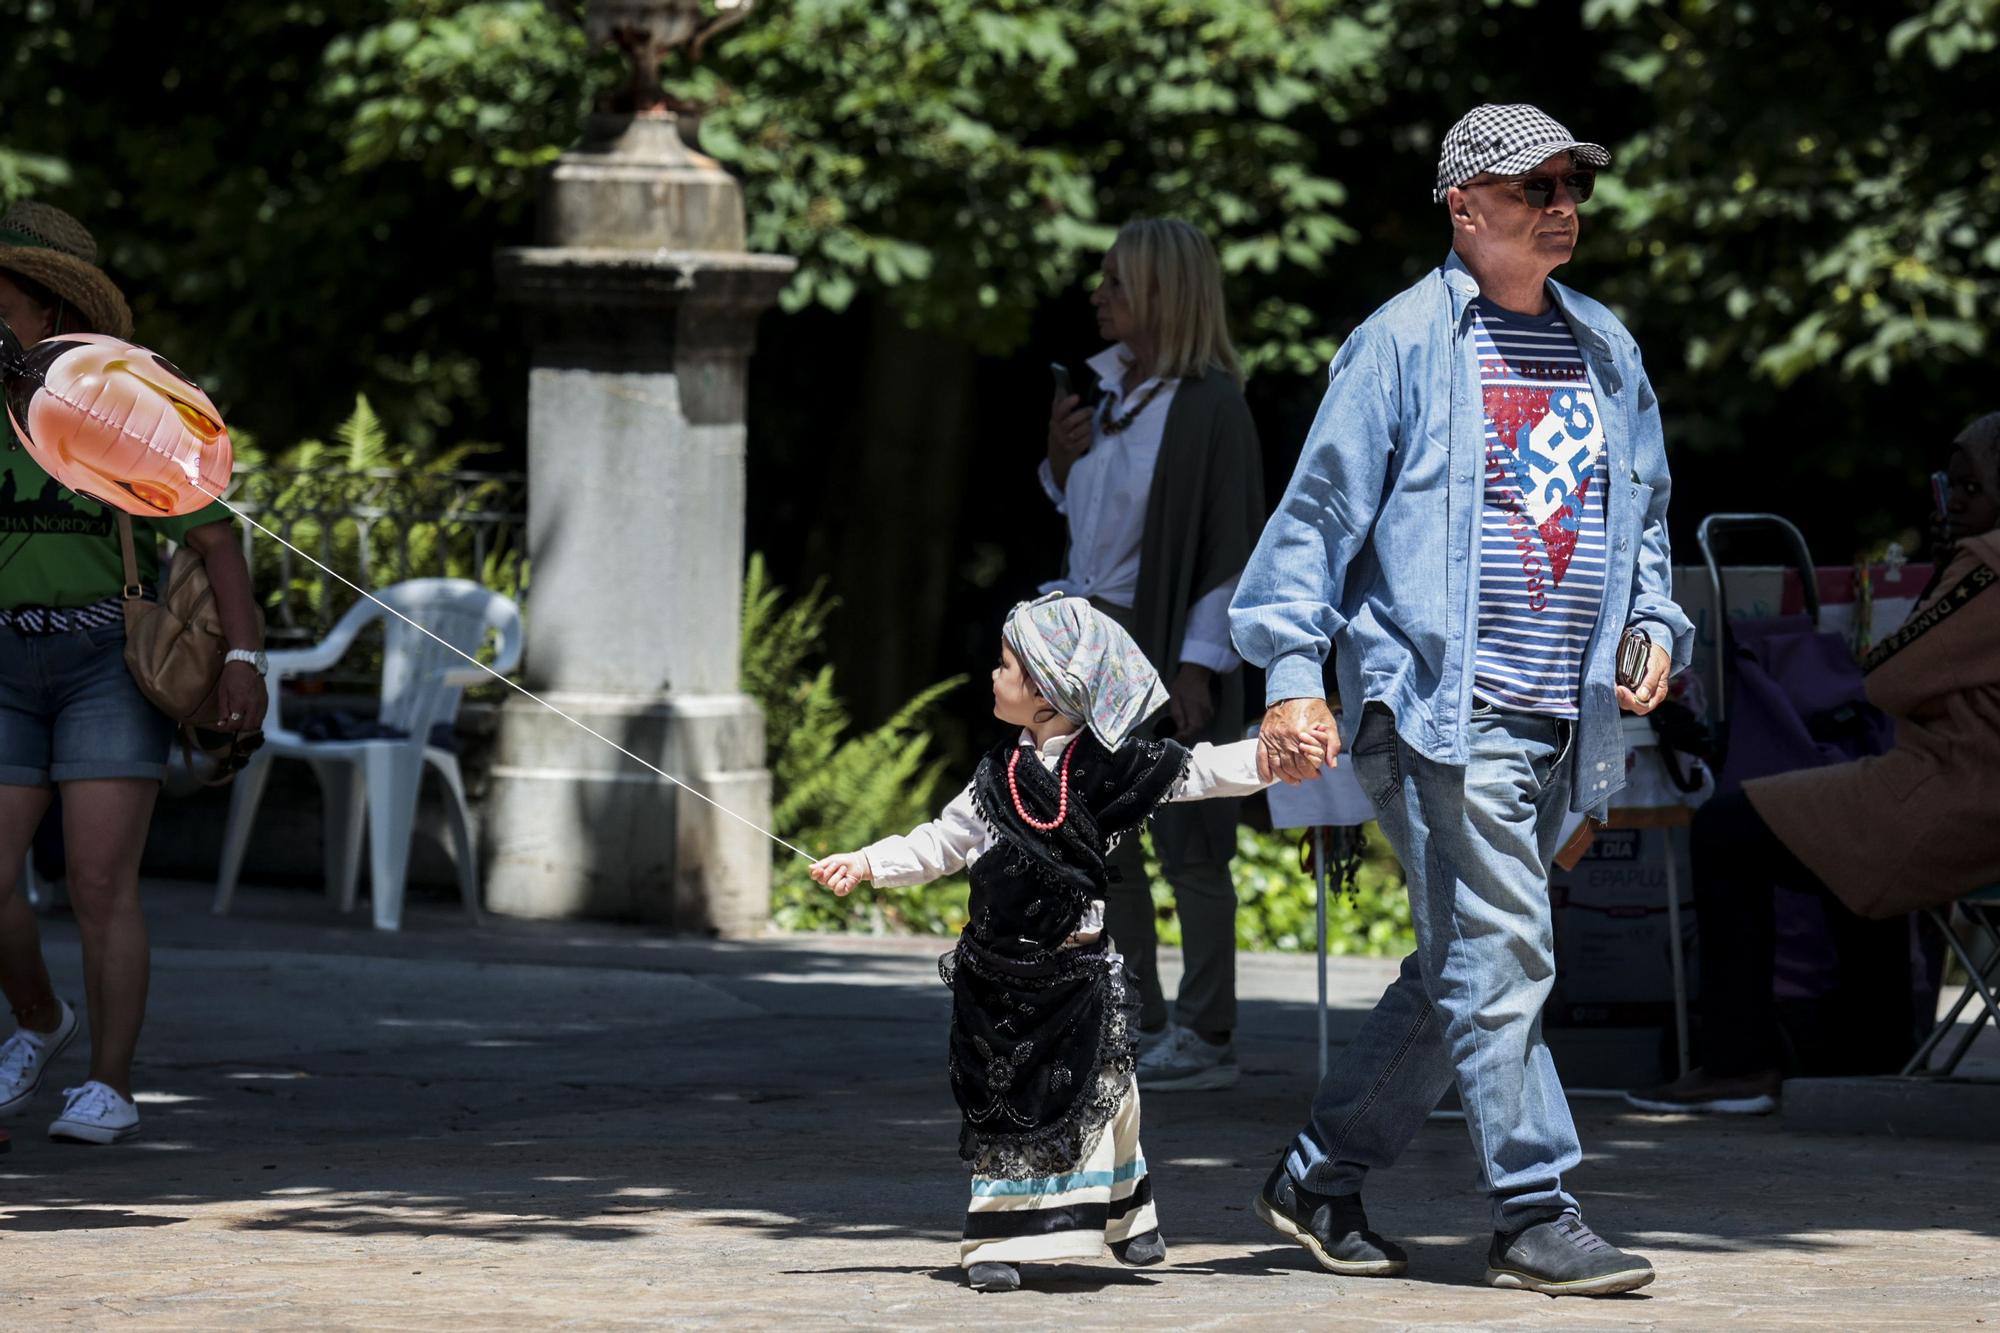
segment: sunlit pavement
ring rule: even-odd
[[[1311,960],[1247,956],[1242,963],[1244,1079],[1233,1091],[1149,1097],[1144,1134],[1171,1251],[1167,1266],[1136,1272],[1107,1263],[1030,1269],[1027,1291],[988,1297],[963,1289],[954,1261],[963,1182],[942,1059],[947,999],[935,975],[936,942],[799,939],[717,944],[616,927],[498,921],[473,931],[449,907],[416,906],[402,935],[380,936],[304,891],[246,889],[230,919],[208,916],[205,887],[149,885],[156,946],[153,1000],[140,1071],[144,1137],[113,1149],[52,1145],[42,1136],[66,1086],[84,1077],[82,1042],[59,1063],[0,1164],[0,1227],[9,1232],[0,1301],[7,1327],[397,1328],[702,1326],[1304,1327],[1624,1326],[1877,1328],[2000,1325],[2000,1148],[1951,1142],[1789,1135],[1776,1120],[1714,1122],[1628,1115],[1610,1100],[1575,1101],[1588,1159],[1572,1181],[1600,1231],[1655,1260],[1659,1281],[1624,1299],[1560,1301],[1481,1287],[1486,1219],[1462,1123],[1434,1120],[1401,1165],[1370,1185],[1370,1217],[1412,1252],[1407,1280],[1335,1279],[1263,1227],[1248,1205],[1306,1106],[1314,1076]],[[1335,1039],[1343,1039],[1393,967],[1360,959],[1334,963]],[[59,986],[80,999],[74,928],[60,918],[46,927]]]

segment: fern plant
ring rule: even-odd
[[[471,522],[505,512],[512,502],[507,480],[468,477],[466,467],[494,446],[468,443],[434,453],[393,439],[365,396],[357,396],[352,413],[336,427],[331,442],[309,438],[272,457],[247,440],[238,444],[242,483],[233,498],[262,523],[343,577],[371,591],[406,577],[433,575],[470,578],[518,600],[526,576],[525,554],[509,524],[488,525],[495,538],[482,554],[472,537]],[[252,544],[255,585],[263,591],[274,639],[311,640],[358,596],[277,542],[258,537]]]
[[[880,726],[855,735],[851,715],[837,694],[832,667],[816,663],[828,618],[839,606],[822,581],[794,602],[771,580],[761,555],[752,555],[746,572],[741,635],[742,688],[762,705],[766,718],[767,762],[774,779],[773,831],[815,857],[856,849],[886,834],[906,830],[936,815],[945,782],[944,761],[932,755],[927,723],[935,706],[967,678],[953,677],[923,690]],[[843,900],[814,883],[796,854],[780,851],[773,866],[773,921],[786,929],[920,933],[953,933],[964,923],[967,886],[962,877],[904,889],[870,886]]]

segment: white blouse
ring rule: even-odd
[[[1058,488],[1046,458],[1038,471],[1045,492],[1067,520],[1071,540],[1064,577],[1042,584],[1041,592],[1061,591],[1129,608],[1136,602],[1144,525],[1165,426],[1179,381],[1149,378],[1125,394],[1122,383],[1129,354],[1123,344],[1115,344],[1087,362],[1097,374],[1103,397],[1092,427],[1092,447],[1073,464],[1064,487]],[[1190,610],[1180,658],[1224,673],[1240,665],[1229,635],[1228,608],[1237,581],[1233,577],[1197,600]],[[1107,435],[1101,427],[1106,414],[1117,415],[1144,398],[1155,385],[1162,385],[1123,432]],[[1162,663],[1159,667],[1170,675],[1178,663]]]
[[[869,878],[878,885],[896,887],[926,883],[968,867],[994,845],[995,839],[975,808],[972,785],[968,783],[935,820],[925,823],[906,835],[890,835],[862,849],[869,861]],[[1174,803],[1253,793],[1269,785],[1257,775],[1255,738],[1218,746],[1204,742],[1193,746],[1191,759],[1179,785],[1165,799]],[[1088,943],[1103,930],[1103,902],[1094,899],[1069,942]],[[1053,771],[1073,734],[1053,737],[1037,751],[1043,766]],[[1033,744],[1032,733],[1022,731],[1021,743]]]

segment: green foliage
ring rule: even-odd
[[[441,0],[408,0],[388,22],[333,38],[324,51],[321,90],[327,108],[344,116],[345,170],[361,175],[392,161],[410,162],[457,188],[490,197],[519,198],[532,188],[535,171],[552,163],[586,111],[591,84],[577,78],[590,59],[582,27],[540,0],[464,4]]]
[[[1626,260],[1609,293],[1679,337],[1690,370],[1706,378],[1787,385],[1820,372],[1885,384],[1900,367],[1976,361],[1990,354],[1994,310],[2000,307],[2000,247],[1991,224],[2000,214],[2000,118],[1991,99],[1969,94],[1999,74],[2000,5],[1988,0],[1864,6],[1724,5],[1705,0],[1596,3],[1585,10],[1612,43],[1616,66],[1653,107],[1652,121],[1618,150],[1619,179],[1607,193]]]
[[[827,618],[839,605],[820,585],[788,604],[784,590],[770,581],[761,557],[753,554],[746,573],[743,603],[741,685],[765,710],[768,760],[776,793],[772,816],[777,835],[818,857],[857,849],[887,834],[907,830],[935,816],[945,778],[943,762],[930,755],[929,715],[940,700],[966,681],[958,676],[923,690],[880,726],[859,734],[835,691],[832,667],[815,664]],[[773,859],[773,919],[781,928],[942,934],[955,932],[964,923],[967,888],[962,877],[909,888],[864,887],[843,900],[811,881],[804,860],[782,849]]]
[[[1059,0],[776,0],[677,87],[681,96],[709,108],[699,127],[702,147],[740,170],[749,196],[753,245],[798,256],[802,266],[784,301],[791,310],[815,302],[841,310],[861,291],[885,292],[912,323],[968,336],[991,350],[1018,345],[1035,308],[1092,269],[1118,224],[1133,214],[1174,211],[1209,228],[1252,320],[1248,350],[1253,362],[1307,370],[1332,344],[1300,332],[1312,324],[1311,309],[1293,298],[1298,275],[1316,273],[1355,231],[1341,216],[1345,188],[1313,167],[1313,140],[1377,95],[1388,6],[1327,0],[1141,0],[1084,6]]]
[[[58,188],[68,183],[70,174],[67,164],[60,159],[41,154],[21,151],[0,146],[0,206],[43,190]]]
[[[1117,223],[1137,213],[1183,212],[1218,237],[1249,362],[1263,371],[1315,375],[1340,335],[1444,242],[1423,181],[1442,127],[1472,99],[1551,96],[1536,70],[1564,69],[1559,113],[1622,141],[1587,230],[1585,261],[1616,260],[1592,283],[1639,325],[1667,401],[1701,399],[1695,439],[1719,446],[1741,437],[1776,387],[1877,383],[1911,367],[1976,366],[1988,355],[2000,281],[2000,111],[1978,94],[2000,71],[1997,0],[1896,0],[1873,6],[1690,0],[1584,0],[1579,10],[1522,0],[1474,5],[1425,0],[767,0],[696,69],[674,68],[676,92],[704,108],[699,141],[744,175],[754,244],[802,258],[787,304],[842,308],[864,292],[884,295],[907,320],[1003,351],[1019,346],[1037,310],[1084,278]],[[523,238],[536,170],[572,140],[612,61],[586,52],[571,0],[217,0],[195,25],[176,7],[0,0],[8,47],[0,56],[0,196],[43,193],[96,227],[148,340],[197,374],[234,422],[274,439],[297,438],[341,410],[357,384],[410,441],[477,436],[511,413],[523,357],[513,319],[492,301],[490,251]],[[275,358],[313,373],[272,375]]]
[[[1239,949],[1262,951],[1314,951],[1317,933],[1315,887],[1309,860],[1302,862],[1300,834],[1288,832],[1266,832],[1239,825],[1232,871],[1237,897],[1236,932]],[[1414,932],[1401,868],[1379,832],[1371,824],[1354,894],[1348,895],[1330,883],[1328,910],[1328,953],[1337,956],[1402,956],[1414,948]],[[1171,891],[1162,876],[1148,838],[1147,860],[1162,946],[1180,946],[1180,924],[1174,912]]]
[[[240,483],[230,498],[252,516],[360,587],[374,589],[410,576],[467,577],[518,600],[527,574],[518,535],[500,526],[482,555],[471,538],[470,520],[505,511],[518,502],[505,481],[466,474],[466,465],[492,447],[469,443],[437,453],[392,437],[365,396],[357,396],[351,413],[336,429],[332,443],[309,438],[270,458],[248,443],[238,448]],[[251,544],[254,586],[262,591],[274,638],[310,641],[358,596],[269,538],[258,534]]]
[[[184,6],[0,0],[0,108],[0,194],[31,188],[77,213],[98,234],[109,268],[131,298],[140,339],[170,355],[210,391],[232,424],[271,439],[299,439],[342,411],[358,385],[410,441],[474,437],[491,424],[484,375],[512,402],[524,368],[516,315],[492,299],[494,246],[522,239],[537,167],[578,134],[595,73],[572,21],[581,0],[544,5],[527,0],[213,0],[193,19]]]

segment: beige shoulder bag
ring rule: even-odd
[[[139,578],[131,517],[121,512],[117,516],[124,572],[123,607],[126,631],[125,662],[144,696],[177,724],[183,745],[215,758],[232,748],[228,735],[205,730],[220,714],[216,694],[228,646],[205,563],[194,549],[182,544],[172,561],[169,575],[156,603],[144,599]],[[260,638],[264,627],[260,610],[255,617]]]

